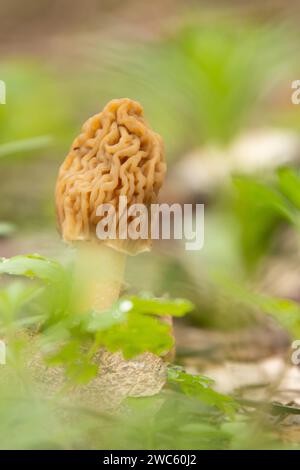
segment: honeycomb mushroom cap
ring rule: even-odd
[[[150,249],[152,238],[133,240],[118,239],[118,225],[115,239],[98,240],[96,233],[97,224],[103,218],[96,215],[97,208],[102,204],[113,204],[116,210],[117,218],[119,214],[119,196],[127,196],[127,206],[134,204],[144,204],[148,207],[153,203],[157,203],[157,196],[163,182],[166,170],[163,143],[161,137],[150,129],[143,118],[143,109],[139,103],[128,99],[117,99],[109,102],[103,110],[86,121],[79,136],[74,140],[69,153],[60,168],[56,188],[56,203],[58,223],[63,239],[68,242],[72,242],[80,240],[97,240],[118,250],[133,254]],[[151,233],[151,220],[148,228]]]

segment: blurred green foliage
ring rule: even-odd
[[[34,151],[46,148],[51,144],[52,140],[50,136],[43,136],[39,137],[35,137],[30,139],[26,139],[9,142],[4,144],[0,145],[0,158],[22,153],[23,157],[28,152],[34,152]]]
[[[272,235],[283,222],[290,224],[298,230],[300,227],[300,215],[299,211],[300,193],[300,178],[298,170],[286,167],[278,169],[277,178],[268,175],[264,178],[234,177],[234,184],[236,191],[236,212],[240,226],[240,237],[242,251],[247,265],[251,267],[256,266],[260,258],[266,255],[272,241]]]
[[[57,262],[47,258],[36,255],[18,256],[9,259],[3,259],[0,264],[0,273],[21,276],[42,281],[45,285],[36,284],[36,295],[30,294],[30,299],[34,299],[34,309],[37,313],[39,327],[43,332],[43,344],[52,350],[64,339],[64,343],[50,360],[52,364],[73,364],[81,358],[83,362],[88,363],[82,350],[85,339],[90,346],[90,360],[99,348],[104,347],[110,351],[122,351],[124,355],[128,359],[144,352],[149,351],[160,355],[173,347],[173,340],[170,334],[170,326],[159,321],[156,317],[167,315],[181,316],[192,309],[192,304],[181,299],[174,300],[146,299],[135,297],[122,298],[106,312],[99,315],[95,312],[91,312],[84,315],[76,311],[76,306],[72,305],[71,292],[71,272],[65,269]],[[20,321],[16,323],[17,328],[24,318],[18,318],[18,307],[24,306],[24,295],[27,291],[17,289],[3,293],[3,316],[7,319],[6,310],[12,313],[12,327],[15,320]],[[10,301],[16,302],[16,306],[10,307]],[[30,321],[35,318],[30,316]],[[94,369],[96,375],[98,369]],[[16,295],[11,297],[10,293]]]
[[[182,368],[170,366],[169,371],[170,390],[150,399],[130,399],[127,405],[131,410],[130,414],[126,413],[126,433],[124,432],[123,415],[111,416],[67,404],[64,400],[67,396],[63,388],[52,397],[43,398],[28,366],[34,360],[35,348],[28,351],[31,335],[38,335],[38,347],[44,353],[47,366],[63,367],[71,384],[78,387],[89,382],[101,371],[93,360],[94,354],[103,346],[112,351],[121,350],[126,357],[130,358],[145,351],[150,351],[159,354],[172,347],[169,326],[158,321],[156,315],[182,315],[192,308],[191,304],[182,300],[171,300],[130,297],[122,299],[101,315],[93,313],[82,315],[71,310],[65,296],[70,290],[70,272],[55,261],[36,255],[30,255],[4,259],[0,262],[1,273],[29,278],[31,283],[12,282],[0,290],[0,326],[1,336],[7,343],[7,365],[1,369],[0,403],[6,403],[5,407],[0,407],[0,435],[7,433],[1,442],[1,448],[77,448],[83,446],[94,448],[126,448],[137,445],[144,448],[151,442],[154,448],[197,447],[210,448],[217,443],[222,447],[230,436],[218,429],[221,423],[233,418],[238,408],[233,399],[215,392],[211,387],[212,381],[205,377],[188,375]],[[146,429],[144,418],[151,411],[151,422]],[[51,427],[51,433],[36,432],[40,428]],[[69,416],[68,420],[61,419],[58,408],[64,409],[63,416]],[[72,420],[76,418],[76,430],[72,430]],[[48,297],[55,293],[55,298],[51,304]],[[15,425],[16,410],[19,424]],[[140,439],[147,434],[146,442]],[[105,428],[105,437],[101,434]]]
[[[84,37],[73,41],[83,41],[80,45],[80,66],[69,80],[69,68],[75,65],[71,62],[64,65],[63,49],[56,59],[46,64],[43,58],[36,56],[1,60],[0,65],[0,78],[7,83],[7,104],[0,107],[0,158],[4,195],[0,208],[4,220],[28,224],[28,219],[35,224],[53,222],[52,189],[57,168],[67,151],[73,137],[78,133],[82,124],[90,115],[99,111],[110,98],[125,96],[140,100],[145,109],[145,114],[154,129],[161,133],[165,140],[169,165],[184,152],[192,150],[201,145],[216,143],[223,146],[252,123],[264,125],[269,121],[269,100],[295,67],[294,51],[297,43],[292,27],[274,22],[259,22],[245,18],[209,17],[196,12],[192,17],[183,15],[182,21],[169,27],[165,33],[150,40],[133,41],[128,38],[120,41],[109,34],[105,37],[96,35],[94,41],[85,43]],[[23,157],[40,156],[34,165],[35,171],[20,161],[15,162],[15,156]],[[6,182],[17,174],[18,169],[24,176],[18,183],[18,192],[12,184],[11,194]],[[30,189],[38,180],[42,187],[37,193]],[[10,205],[7,201],[10,195],[13,201]],[[16,208],[12,217],[12,203]],[[20,198],[20,210],[16,207]]]
[[[84,85],[87,75],[83,78],[81,84],[86,96],[100,96],[103,101],[116,96],[129,96],[139,100],[145,105],[146,113],[153,125],[165,137],[169,158],[183,149],[190,149],[204,143],[226,143],[257,118],[264,124],[264,116],[267,116],[266,97],[270,97],[282,79],[287,77],[293,66],[293,36],[287,28],[274,24],[261,24],[239,19],[201,20],[196,14],[194,20],[188,20],[181,26],[159,40],[145,43],[119,43],[110,40],[103,44],[100,52],[87,48],[86,54],[103,80],[98,83],[89,83],[88,90]],[[265,107],[261,106],[264,101]]]
[[[45,65],[40,60],[29,58],[25,59],[10,59],[0,61],[0,76],[6,85],[6,104],[0,106],[0,186],[2,190],[0,205],[0,218],[2,225],[1,236],[8,236],[9,232],[5,229],[12,220],[17,225],[24,223],[38,225],[40,217],[46,219],[49,211],[48,207],[49,191],[49,172],[42,163],[45,156],[51,161],[59,154],[66,141],[69,141],[71,116],[70,97],[60,77],[49,64]],[[43,193],[34,191],[38,181],[42,184]],[[22,173],[22,177],[16,181],[16,172]],[[36,157],[36,161],[32,167],[32,157]],[[32,215],[39,206],[38,214]],[[27,209],[31,214],[29,223]],[[47,198],[47,204],[42,200]],[[53,219],[53,210],[50,215]]]
[[[239,283],[229,277],[218,277],[218,283],[222,286],[224,294],[226,293],[230,298],[232,303],[238,302],[239,306],[245,306],[254,311],[259,311],[271,316],[276,319],[277,322],[294,337],[298,338],[300,334],[300,305],[296,302],[290,299],[281,298],[268,295],[251,288],[244,283]]]
[[[42,65],[38,60],[21,60],[1,61],[0,66],[0,77],[6,84],[7,95],[5,105],[0,106],[0,144],[15,145],[15,149],[7,147],[0,147],[0,155],[4,155],[5,151],[10,154],[22,151],[23,154],[48,146],[51,138],[59,139],[63,137],[69,117],[69,106],[68,95],[64,94],[58,77],[48,68]],[[20,140],[20,148],[16,148]]]
[[[157,315],[183,315],[192,308],[191,304],[183,300],[157,299],[136,296],[122,298],[108,310],[97,316],[92,312],[81,315],[69,309],[70,271],[55,261],[34,254],[5,259],[0,264],[2,275],[30,278],[29,282],[16,281],[7,283],[0,291],[0,333],[7,343],[7,364],[0,369],[0,448],[5,449],[197,449],[284,448],[275,432],[269,427],[268,408],[264,411],[265,417],[249,411],[245,412],[234,398],[218,393],[212,387],[214,382],[205,376],[188,374],[182,367],[168,365],[168,386],[159,394],[152,397],[126,399],[118,413],[111,414],[86,405],[83,398],[78,402],[68,401],[68,388],[62,387],[47,398],[41,391],[39,382],[43,380],[43,376],[34,377],[31,368],[36,362],[36,354],[42,352],[47,367],[63,367],[73,391],[89,383],[101,371],[92,359],[99,347],[104,346],[111,350],[122,350],[126,357],[132,357],[146,350],[158,353],[171,346],[168,325],[158,326]],[[35,336],[38,340],[36,349],[32,340]]]

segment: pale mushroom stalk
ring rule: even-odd
[[[98,312],[108,309],[114,302],[118,300],[123,283],[126,259],[126,254],[117,251],[107,246],[101,245],[97,242],[92,241],[85,243],[80,242],[76,243],[76,251],[74,271],[74,281],[73,296],[76,307],[79,311],[84,312],[91,310]]]
[[[56,202],[58,223],[63,239],[76,247],[76,260],[74,288],[77,307],[81,312],[95,310],[100,312],[110,307],[113,302],[118,299],[123,280],[126,256],[151,250],[151,238],[134,240],[118,238],[118,226],[115,239],[101,240],[97,237],[97,224],[104,219],[97,215],[99,206],[105,204],[113,205],[118,216],[123,214],[119,206],[120,196],[127,196],[127,207],[133,204],[143,204],[147,207],[156,202],[166,171],[163,143],[161,137],[150,129],[143,117],[143,109],[139,103],[126,98],[110,101],[103,110],[91,118],[83,125],[81,133],[74,141],[68,155],[60,168],[56,188]],[[101,361],[106,361],[107,370],[114,370],[114,374],[106,379],[109,384],[115,383],[115,388],[123,388],[122,394],[133,396],[150,395],[159,391],[165,380],[165,375],[161,373],[164,368],[161,358],[146,352],[140,360],[147,364],[146,369],[136,368],[137,361],[125,361],[120,354],[105,353]],[[151,233],[151,220],[148,231]],[[103,381],[106,375],[102,373]]]

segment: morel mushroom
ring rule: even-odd
[[[101,240],[97,239],[97,226],[103,217],[96,214],[100,205],[111,204],[115,208],[117,220],[121,220],[123,215],[119,206],[120,197],[127,196],[127,208],[133,204],[143,204],[147,207],[156,202],[158,193],[163,182],[166,170],[162,138],[150,129],[144,121],[142,108],[140,104],[129,99],[119,99],[110,101],[103,111],[89,119],[83,126],[81,134],[73,142],[70,152],[60,168],[56,189],[56,204],[59,227],[65,242],[77,243],[77,248],[84,253],[80,258],[80,270],[84,270],[84,276],[94,287],[91,294],[94,298],[93,307],[98,311],[110,305],[118,296],[124,268],[124,254],[136,254],[150,249],[152,238],[133,240],[129,238],[119,238],[119,223],[116,228],[116,238]],[[101,266],[105,268],[105,272],[101,272]],[[152,229],[150,220],[149,233]],[[90,308],[90,300],[86,303]],[[108,272],[110,266],[112,271]]]
[[[124,214],[119,202],[122,195],[127,197],[127,208],[133,204],[143,204],[147,207],[156,202],[159,191],[164,180],[166,168],[162,138],[150,129],[143,118],[143,110],[140,104],[129,99],[120,99],[109,102],[103,111],[89,119],[84,125],[81,133],[73,142],[70,152],[60,168],[56,189],[56,203],[59,228],[64,240],[75,245],[78,252],[76,276],[78,299],[76,304],[83,311],[92,309],[100,312],[110,306],[118,297],[123,280],[126,254],[136,254],[150,249],[152,239],[133,239],[121,237],[118,222],[115,239],[98,239],[97,234],[97,226],[104,216],[99,214],[98,209],[102,204],[112,204],[116,211],[117,221],[122,220]],[[134,387],[142,396],[141,381],[138,385],[137,371],[132,376],[137,388],[130,384],[127,373],[134,361],[124,361],[119,354],[115,355],[105,353],[108,364],[113,363],[124,377],[131,391],[131,396],[135,396]],[[162,361],[150,353],[146,353],[144,358],[148,363],[147,374],[155,374],[156,380],[148,379],[152,389],[144,390],[145,394],[155,393],[160,389],[164,381],[162,374],[157,374],[157,370],[162,368]],[[149,361],[156,365],[153,371],[149,366]],[[151,232],[151,219],[147,229]],[[147,382],[147,377],[141,377],[142,381]],[[123,379],[116,374],[118,382]]]

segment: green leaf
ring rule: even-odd
[[[85,361],[81,361],[69,364],[66,368],[66,373],[68,377],[71,381],[82,385],[87,383],[97,376],[98,370],[98,365],[90,362]]]
[[[240,228],[240,238],[242,254],[249,268],[253,267],[258,260],[266,253],[270,245],[272,238],[271,236],[280,221],[285,220],[291,223],[299,225],[299,217],[298,213],[290,202],[276,189],[266,183],[262,182],[246,177],[235,177],[233,181],[237,196],[236,199],[235,209]]]
[[[9,259],[2,258],[0,261],[0,274],[5,274],[23,276],[28,277],[32,279],[37,278],[49,282],[58,282],[64,280],[65,272],[62,266],[57,261],[35,254],[22,256],[16,256]]]
[[[221,411],[230,415],[234,414],[238,407],[238,405],[231,397],[218,393],[210,387],[214,383],[209,378],[199,375],[192,375],[185,372],[183,368],[172,365],[168,367],[168,379],[169,383],[178,385],[183,393],[188,396],[196,398],[211,406],[218,408]]]
[[[8,284],[5,288],[0,290],[0,323],[1,327],[13,327],[17,329],[23,326],[40,322],[45,318],[45,314],[41,314],[41,312],[35,312],[30,309],[30,307],[34,302],[38,302],[43,291],[43,287],[35,285],[27,285],[19,281]]]
[[[295,212],[293,208],[281,193],[276,189],[270,186],[265,183],[256,181],[252,179],[244,177],[235,177],[233,181],[237,190],[238,190],[241,203],[247,203],[247,207],[252,207],[258,209],[264,210],[268,209],[289,220],[293,221],[295,218]]]
[[[99,331],[97,334],[97,342],[113,352],[121,350],[126,360],[147,351],[159,355],[167,352],[173,347],[173,339],[170,333],[170,326],[162,323],[158,319],[129,312],[127,320],[123,323],[113,326],[105,331]]]
[[[213,385],[214,381],[211,379],[205,376],[195,375],[195,376],[188,374],[185,372],[183,367],[176,365],[169,365],[168,370],[168,380],[171,382],[188,382],[186,381],[200,383],[205,386],[209,385]]]
[[[0,158],[2,158],[13,154],[31,151],[37,150],[48,147],[52,142],[53,140],[51,136],[41,136],[37,137],[10,142],[0,145]]]
[[[55,353],[50,355],[47,359],[47,363],[54,366],[59,365],[69,364],[73,362],[81,357],[81,350],[82,346],[79,340],[75,339],[70,341],[65,344]]]
[[[87,315],[86,316],[84,322],[86,323],[86,327],[87,331],[91,332],[95,332],[107,329],[115,325],[123,322],[127,320],[126,312],[131,309],[132,305],[126,300],[120,300],[115,303],[109,310],[102,312],[93,312]]]
[[[293,300],[269,296],[252,290],[246,286],[231,279],[219,276],[217,280],[224,290],[231,298],[243,303],[251,308],[259,309],[265,313],[272,316],[285,328],[296,337],[300,337],[300,305]]]
[[[193,304],[187,300],[181,299],[168,299],[150,298],[152,299],[138,297],[136,296],[132,296],[127,298],[132,304],[131,312],[132,311],[136,313],[149,314],[163,316],[170,315],[176,317],[181,317],[185,315],[194,308]]]
[[[298,173],[294,170],[290,168],[285,167],[278,170],[279,187],[281,191],[290,202],[298,209],[300,209],[300,177]]]
[[[99,366],[91,361],[89,355],[84,352],[83,344],[80,339],[72,339],[63,345],[56,353],[48,355],[46,358],[46,363],[50,366],[60,366],[65,367],[67,377],[73,382],[79,384],[83,384],[87,383],[97,375]]]

